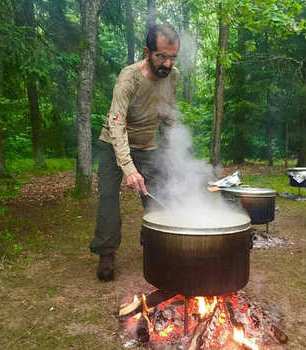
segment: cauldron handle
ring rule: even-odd
[[[250,250],[253,249],[254,244],[255,234],[254,232],[251,232],[250,236],[249,247]]]

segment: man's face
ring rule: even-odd
[[[161,35],[158,35],[156,42],[156,51],[148,51],[148,60],[152,71],[155,76],[159,78],[166,78],[169,74],[175,62],[177,55],[179,47],[179,43],[177,42],[173,44],[169,43],[168,39]]]

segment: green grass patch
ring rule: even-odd
[[[13,178],[6,178],[4,179],[0,179],[0,217],[3,212],[4,209],[2,205],[1,207],[1,202],[4,202],[15,197],[18,193],[20,189],[22,183]]]
[[[47,175],[56,173],[64,171],[69,171],[74,169],[75,165],[75,160],[70,158],[54,158],[50,159],[46,159],[46,168],[37,168],[33,160],[31,159],[17,159],[7,162],[7,167],[10,174],[19,175],[29,174],[30,175]]]
[[[19,256],[23,250],[23,249],[22,245],[18,242],[16,236],[10,231],[6,229],[7,230],[1,231],[0,232],[0,257],[1,261],[6,260],[11,260]]]
[[[243,183],[251,186],[258,187],[270,188],[273,189],[279,193],[284,192],[293,193],[297,193],[297,189],[289,185],[289,183],[288,176],[284,175],[275,175],[271,174],[273,175],[247,175],[243,176]]]

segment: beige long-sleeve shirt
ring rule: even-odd
[[[114,148],[118,165],[122,168],[124,174],[127,176],[136,171],[136,169],[130,154],[130,147],[143,150],[149,150],[157,148],[157,137],[159,126],[162,121],[169,125],[174,124],[176,117],[176,108],[175,103],[176,85],[179,74],[175,66],[167,77],[154,81],[144,77],[137,63],[124,68],[120,73],[114,88],[112,102],[106,123],[102,129],[99,139],[112,144]]]

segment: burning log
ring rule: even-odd
[[[189,350],[196,350],[200,349],[203,342],[202,341],[202,337],[204,332],[205,332],[207,325],[209,321],[208,319],[201,321],[197,327],[192,338],[192,340],[188,349]]]
[[[267,330],[267,332],[271,338],[275,341],[280,344],[286,344],[288,341],[288,337],[283,331],[279,329],[273,321],[270,315],[268,315],[266,311],[263,310],[254,303],[253,305],[250,305],[250,315],[254,323],[263,323],[263,327]],[[258,317],[259,315],[261,316],[261,320],[260,321]]]
[[[208,333],[215,324],[215,320],[217,312],[218,306],[215,306],[213,312],[209,314],[206,318],[200,321],[196,329],[192,338],[192,340],[188,349],[189,350],[197,350],[202,349],[202,345],[204,345],[204,349],[206,349],[204,342],[205,342],[204,338],[209,335]]]
[[[129,333],[137,342],[153,349],[173,349],[206,350],[218,349],[229,350],[255,350],[264,349],[268,345],[279,345],[287,343],[288,337],[278,328],[280,317],[264,310],[259,304],[252,302],[244,292],[214,298],[208,297],[197,297],[188,299],[183,296],[159,291],[155,291],[147,296],[135,297],[132,303],[121,306],[119,316]]]
[[[132,316],[142,311],[142,299],[136,296],[134,296],[134,298],[132,302],[128,304],[124,304],[120,306],[119,311],[119,318],[131,317]],[[154,307],[159,304],[166,300],[170,299],[176,295],[176,293],[172,292],[165,292],[160,290],[156,290],[146,296],[146,305],[150,308]]]
[[[136,330],[137,340],[142,343],[146,343],[149,342],[150,338],[150,329],[147,318],[146,317],[142,315],[138,320]]]
[[[228,314],[230,320],[233,327],[242,328],[243,328],[243,324],[242,323],[237,321],[236,319],[232,305],[229,301],[226,301],[225,304],[226,310]]]

